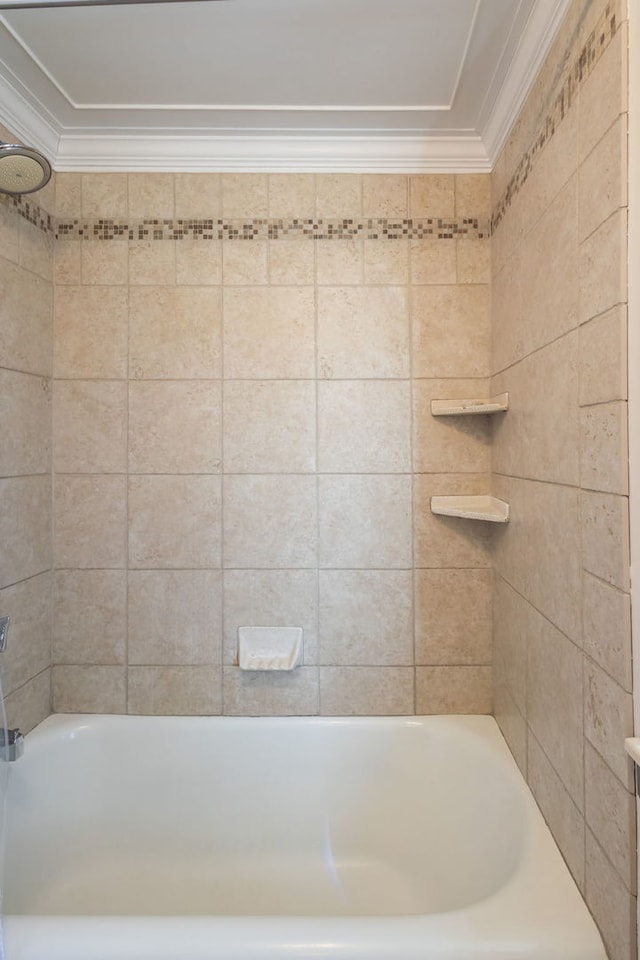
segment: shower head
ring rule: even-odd
[[[44,156],[34,149],[20,145],[0,142],[0,192],[12,195],[19,195],[36,191],[45,186],[51,178],[51,168]]]

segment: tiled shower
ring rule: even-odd
[[[635,939],[635,813],[630,772],[620,744],[632,728],[626,421],[626,25],[622,4],[576,2],[491,174],[62,174],[41,195],[0,203],[0,374],[3,410],[0,612],[14,621],[2,674],[10,722],[28,730],[52,710],[84,712],[274,714],[494,713],[616,960],[631,960]],[[244,674],[237,668],[237,627],[275,624],[304,627],[304,663],[289,675]],[[506,527],[432,515],[431,495],[491,492],[511,504],[511,522]],[[495,417],[432,418],[431,399],[490,396],[508,390],[510,410]]]

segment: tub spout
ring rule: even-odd
[[[0,760],[14,761],[20,758],[24,751],[24,738],[19,729],[6,729],[0,728]]]

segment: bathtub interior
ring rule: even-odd
[[[527,834],[516,765],[505,766],[504,745],[492,718],[395,718],[391,719],[51,717],[29,736],[25,756],[12,768],[5,913],[15,915],[62,916],[402,916],[446,913],[483,901],[506,884],[522,859]]]

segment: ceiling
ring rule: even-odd
[[[490,169],[567,9],[568,0],[207,0],[66,7],[55,0],[35,9],[18,9],[19,0],[5,0],[0,15],[0,121],[22,140],[46,152],[56,170],[239,170],[480,171]]]

